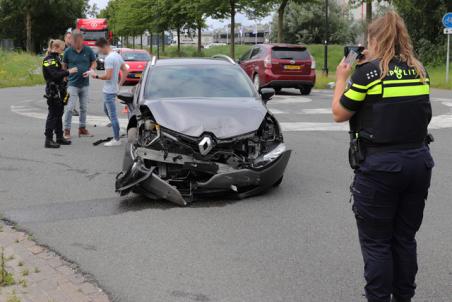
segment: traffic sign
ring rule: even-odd
[[[445,28],[452,28],[452,12],[445,14],[444,16],[442,22],[443,20],[443,24]]]
[[[452,28],[444,28],[444,34],[448,34],[451,35],[452,33]]]

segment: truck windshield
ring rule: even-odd
[[[108,38],[107,35],[107,31],[105,30],[101,31],[83,31],[84,40],[91,41],[95,41],[99,39],[100,38]]]

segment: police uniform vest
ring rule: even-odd
[[[414,148],[424,146],[427,135],[427,128],[432,116],[431,106],[429,96],[430,92],[429,79],[421,79],[414,68],[410,67],[404,62],[395,59],[390,62],[388,74],[382,80],[378,60],[359,65],[352,77],[348,88],[341,99],[342,106],[351,111],[356,112],[350,121],[350,131],[359,137],[365,146],[371,148]]]
[[[43,75],[46,82],[46,93],[45,97],[48,99],[59,99],[64,102],[66,102],[68,97],[66,90],[66,83],[63,79],[70,74],[68,71],[62,69],[62,65],[61,56],[55,53],[51,53],[45,57],[43,61]]]

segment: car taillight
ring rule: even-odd
[[[312,62],[311,65],[311,69],[316,69],[316,63],[315,59],[311,54],[311,58]]]
[[[265,68],[270,68],[272,67],[272,63],[270,55],[268,55],[264,60],[264,64]]]

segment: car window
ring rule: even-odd
[[[251,55],[250,59],[254,59],[258,57],[260,55],[260,51],[261,49],[257,47],[253,49]]]
[[[148,53],[142,52],[124,52],[120,55],[122,56],[124,61],[150,61],[151,57]]]
[[[247,77],[237,66],[217,65],[180,65],[178,66],[157,66],[150,70],[145,89],[145,98],[152,99],[173,98],[237,97],[255,97],[254,90]]]
[[[253,49],[252,48],[248,50],[245,54],[240,57],[240,61],[248,60],[250,57],[251,53]]]
[[[310,60],[310,55],[306,48],[301,48],[279,47],[274,47],[272,50],[272,58],[279,59],[301,60]]]

